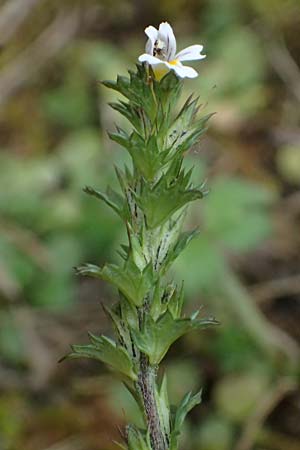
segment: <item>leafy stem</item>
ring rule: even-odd
[[[120,192],[108,187],[105,193],[90,187],[85,188],[86,193],[107,204],[125,224],[129,242],[121,247],[120,254],[123,260],[121,264],[106,264],[102,267],[92,264],[85,264],[77,269],[77,274],[101,278],[117,288],[120,300],[111,307],[104,307],[112,323],[116,337],[116,341],[104,336],[90,335],[90,343],[86,345],[73,345],[68,358],[91,358],[104,362],[112,371],[117,372],[137,402],[145,419],[145,427],[141,429],[132,425],[126,426],[125,441],[120,447],[127,450],[178,450],[180,434],[184,418],[191,408],[200,402],[200,394],[187,394],[174,412],[169,403],[166,376],[158,384],[157,377],[159,365],[173,343],[190,331],[202,329],[218,323],[212,318],[198,318],[198,311],[187,318],[183,312],[184,293],[183,285],[179,286],[168,277],[168,270],[173,262],[197,234],[197,230],[183,232],[182,228],[186,210],[190,202],[203,198],[206,193],[203,186],[194,187],[191,180],[191,171],[184,168],[183,161],[185,154],[204,132],[210,115],[197,119],[198,108],[197,101],[189,97],[177,114],[177,103],[183,82],[171,71],[158,82],[150,68],[138,64],[136,72],[130,71],[128,77],[118,77],[116,82],[106,81],[104,85],[119,92],[126,99],[110,105],[123,115],[133,127],[130,133],[119,127],[109,136],[130,154],[133,168],[116,169]]]

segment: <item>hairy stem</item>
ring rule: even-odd
[[[149,364],[147,356],[141,353],[140,362],[140,370],[138,382],[142,397],[147,421],[150,434],[151,442],[153,450],[166,450],[167,448],[166,435],[165,437],[162,431],[159,416],[157,409],[156,401],[155,396],[155,386],[156,370],[152,367]]]
[[[139,389],[144,407],[145,417],[147,422],[147,426],[150,434],[151,445],[153,450],[167,450],[168,447],[167,438],[163,433],[161,425],[155,397],[155,384],[157,369],[151,366],[149,363],[148,357],[144,353],[140,353],[139,363],[140,365],[140,369],[138,377],[138,389]],[[143,307],[139,309],[138,313],[139,315],[139,325],[141,329],[145,319],[145,314],[149,314],[149,299],[147,295],[144,300]]]

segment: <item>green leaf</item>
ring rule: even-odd
[[[168,147],[172,147],[176,143],[180,144],[181,140],[188,131],[193,123],[196,114],[199,109],[197,105],[198,99],[192,100],[192,94],[184,104],[176,118],[175,118],[168,131],[167,140],[166,142]]]
[[[128,149],[130,139],[130,135],[128,135],[128,133],[119,127],[117,127],[117,131],[113,133],[108,133],[111,140],[115,141],[116,142],[120,145],[127,149]]]
[[[131,357],[133,356],[132,347],[132,342],[129,329],[125,320],[124,322],[122,315],[120,311],[120,307],[118,304],[114,309],[114,310],[105,305],[103,305],[104,310],[107,315],[111,320],[113,324],[117,337],[118,335],[118,340],[121,346],[125,348],[130,356]]]
[[[146,139],[146,137],[150,135],[153,127],[151,121],[146,112],[140,105],[136,105],[132,103],[119,100],[118,102],[108,103],[111,107],[125,117],[132,125],[138,134],[142,136]]]
[[[152,450],[152,445],[151,447],[150,439],[148,433],[146,435],[139,430],[135,427],[131,425],[130,424],[127,428],[127,432],[128,450]]]
[[[145,256],[139,239],[129,223],[127,223],[128,234],[129,238],[131,255],[134,262],[137,267],[142,271],[144,270],[147,264],[147,261]]]
[[[167,311],[169,304],[169,302],[173,295],[176,290],[175,284],[171,282],[163,289],[159,281],[158,281],[153,292],[153,296],[151,301],[150,312],[151,316],[155,321]]]
[[[189,174],[182,171],[177,180],[173,180],[169,183],[167,174],[162,175],[158,182],[153,186],[145,183],[141,194],[136,196],[136,200],[138,204],[143,211],[145,215],[148,227],[153,228],[157,227],[163,223],[178,210],[190,202],[204,197],[204,192],[200,189],[186,188],[189,180]]]
[[[122,319],[128,326],[131,330],[133,329],[137,329],[139,325],[138,315],[136,307],[131,303],[121,294],[120,293],[121,299],[120,306]]]
[[[156,387],[155,394],[157,407],[161,425],[163,433],[166,437],[170,435],[170,409],[168,397],[167,386],[167,378],[165,374],[164,375],[161,384],[159,388]]]
[[[126,220],[126,212],[124,202],[124,200],[121,195],[116,192],[110,188],[108,186],[106,194],[94,189],[90,186],[86,186],[83,190],[87,194],[95,197],[103,201],[115,211],[121,218]]]
[[[142,272],[133,262],[134,261],[128,260],[123,267],[118,266],[114,264],[106,264],[102,269],[96,265],[86,264],[77,268],[77,274],[87,276],[91,276],[101,278],[106,281],[117,287],[130,302],[136,306],[142,306],[145,297],[150,290],[154,282],[154,275],[151,263],[147,265]]]
[[[176,104],[183,86],[183,82],[182,79],[178,78],[173,71],[169,71],[159,82],[154,80],[153,87],[154,93],[158,103],[162,106],[163,110],[169,114],[166,115],[170,116],[169,111],[173,110],[175,105]]]
[[[167,148],[173,149],[170,153],[170,157],[173,158],[175,154],[182,154],[192,146],[207,129],[207,123],[213,113],[208,114],[196,120],[196,115],[199,109],[198,98],[194,99],[190,96],[185,103],[170,127],[167,132],[166,141]]]
[[[176,287],[168,303],[168,308],[172,315],[174,319],[178,319],[182,316],[181,315],[183,304],[184,299],[183,282],[179,291]]]
[[[191,392],[187,393],[178,407],[175,414],[173,419],[171,437],[170,446],[170,450],[178,450],[178,439],[181,432],[183,423],[187,414],[197,405],[201,403],[201,391],[193,396]]]
[[[115,90],[123,95],[128,98],[129,94],[130,81],[128,77],[120,76],[118,74],[117,80],[116,82],[107,80],[103,81],[102,82],[103,85],[111,89]]]
[[[192,240],[199,235],[199,230],[198,228],[191,231],[188,231],[181,233],[174,247],[168,253],[168,255],[164,263],[167,268],[185,249],[191,241]]]
[[[61,361],[65,359],[69,359],[88,358],[98,360],[108,365],[115,371],[127,376],[133,380],[137,380],[137,375],[133,366],[133,364],[126,350],[107,337],[103,336],[97,337],[90,333],[89,335],[91,344],[85,345],[71,345],[72,352],[65,356]]]
[[[173,145],[174,151],[178,154],[182,154],[192,147],[195,143],[196,144],[202,134],[204,134],[207,129],[207,123],[210,118],[215,113],[212,113],[207,115],[196,121],[194,125],[190,127],[190,129],[185,133],[181,135],[179,140]]]
[[[147,293],[150,289],[152,284],[152,272],[151,267],[149,264],[142,273],[133,262],[132,264],[127,264],[124,268],[114,265],[105,265],[102,271],[101,275],[104,280],[108,281],[117,287],[131,303],[137,306],[141,306]]]
[[[157,320],[163,312],[162,307],[162,302],[161,302],[163,295],[163,287],[162,289],[160,278],[157,282],[153,291],[153,294],[151,299],[150,308],[150,313],[153,319]]]
[[[137,183],[137,181],[127,166],[125,166],[124,172],[117,167],[115,167],[116,174],[121,188],[123,192],[126,199],[127,205],[128,215],[130,216],[129,220],[133,221],[137,214],[137,205],[134,196],[133,192]]]
[[[143,227],[142,232],[142,241],[143,249],[146,255],[147,259],[152,259],[154,268],[154,270],[160,272],[161,276],[165,273],[169,254],[171,252],[179,238],[183,222],[185,217],[186,209],[184,209],[176,218],[166,221],[157,232],[151,233],[147,232],[146,227]]]
[[[178,319],[174,319],[172,315],[168,310],[156,321],[154,321],[150,315],[146,318],[143,329],[140,331],[135,330],[132,334],[135,342],[139,349],[149,357],[150,364],[155,365],[161,361],[167,352],[169,348],[178,338],[191,331],[197,329],[202,329],[219,323],[214,318],[198,319],[194,318]]]
[[[129,153],[132,159],[134,165],[146,180],[153,180],[158,171],[164,167],[166,163],[169,150],[161,151],[158,140],[156,135],[152,135],[145,139],[142,135],[135,131],[134,131],[129,135],[119,128],[116,133],[110,133],[110,138],[114,141],[123,146]]]
[[[137,65],[137,72],[129,71],[129,77],[118,76],[116,81],[103,81],[103,85],[117,91],[127,98],[132,106],[143,108],[147,115],[148,116],[153,119],[155,117],[157,101],[155,97],[152,85],[149,78],[148,69],[143,65]]]

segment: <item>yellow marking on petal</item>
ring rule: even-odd
[[[169,73],[169,68],[166,66],[161,67],[157,68],[154,66],[152,66],[153,71],[156,79],[157,79],[159,82],[168,71]]]
[[[153,71],[157,80],[160,81],[167,72],[169,72],[170,69],[166,66],[160,65],[162,66],[158,67],[152,66]],[[175,66],[181,63],[179,61],[178,59],[176,59],[167,62],[172,66]]]

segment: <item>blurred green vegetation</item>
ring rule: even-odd
[[[116,96],[102,87],[98,80],[112,79],[132,68],[145,45],[144,26],[169,20],[176,32],[179,49],[196,42],[203,43],[207,56],[199,65],[200,78],[186,82],[186,94],[192,91],[201,97],[205,111],[215,111],[207,137],[189,153],[186,164],[195,166],[195,182],[206,180],[211,194],[191,208],[187,223],[190,228],[200,224],[201,234],[176,263],[174,272],[178,280],[184,279],[189,309],[199,303],[223,322],[218,331],[205,333],[200,342],[195,334],[179,342],[172,351],[168,362],[170,396],[176,403],[186,389],[203,388],[203,404],[193,414],[186,428],[182,448],[189,450],[297,450],[300,445],[300,421],[299,398],[295,388],[299,376],[300,264],[299,218],[300,152],[300,46],[299,42],[300,8],[298,0],[213,0],[201,1],[163,0],[155,5],[150,2],[90,0],[86,1],[6,0],[0,4],[0,390],[0,448],[6,450],[108,450],[113,448],[112,439],[119,439],[113,424],[121,424],[137,414],[134,405],[117,383],[92,364],[56,366],[56,362],[65,351],[71,335],[106,327],[100,306],[101,301],[111,302],[115,294],[102,284],[83,281],[73,276],[72,267],[86,261],[100,264],[118,258],[116,249],[127,238],[117,218],[107,207],[81,192],[86,184],[101,188],[117,185],[113,166],[129,162],[124,152],[107,139],[106,130],[112,130],[115,122],[124,127],[129,126],[106,104]]]

